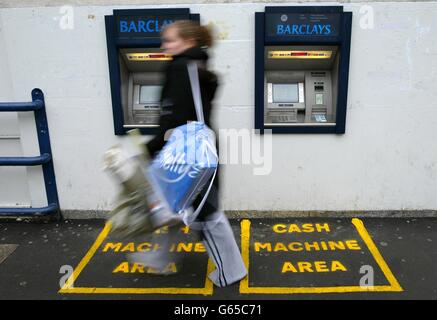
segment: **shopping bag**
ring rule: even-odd
[[[166,200],[173,212],[180,214],[191,205],[194,200],[203,189],[206,183],[210,181],[216,170],[218,163],[216,150],[214,133],[203,123],[197,122],[192,122],[188,124],[178,127],[174,130],[164,148],[157,156],[150,166],[148,172],[152,183]]]
[[[181,217],[175,216],[167,206],[165,200],[158,197],[153,186],[148,179],[145,170],[148,166],[150,160],[147,149],[139,138],[141,136],[137,128],[128,132],[124,146],[116,145],[105,152],[104,159],[104,170],[117,182],[119,189],[115,208],[109,212],[107,221],[111,226],[111,233],[119,237],[128,238],[149,233],[154,231],[165,225],[170,225],[181,223]]]

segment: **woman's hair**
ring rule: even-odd
[[[186,40],[193,39],[199,47],[211,47],[213,44],[213,38],[211,30],[208,27],[199,25],[199,24],[193,21],[187,20],[178,20],[173,23],[166,26],[163,31],[164,32],[166,28],[175,27],[178,31],[180,37]]]

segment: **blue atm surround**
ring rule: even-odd
[[[255,12],[255,128],[260,130],[263,134],[265,129],[271,129],[273,133],[328,133],[345,134],[349,66],[352,12],[343,12],[343,6],[279,6],[275,7],[265,7],[265,12]],[[336,126],[315,126],[308,125],[276,127],[264,126],[264,47],[270,45],[338,45],[340,54],[338,81]],[[323,14],[326,18],[326,25],[308,26],[310,25],[292,27],[277,26],[281,22],[275,18],[279,14]]]
[[[190,14],[189,8],[177,8],[175,9],[140,9],[114,10],[113,15],[105,16],[106,34],[108,57],[110,80],[112,101],[114,128],[115,135],[124,135],[129,129],[123,128],[124,120],[120,90],[121,86],[121,82],[119,62],[119,49],[126,48],[135,48],[142,47],[159,48],[161,44],[160,37],[160,31],[164,25],[177,20],[188,20],[199,21],[200,17],[199,14]],[[158,128],[140,128],[141,134],[155,134]]]

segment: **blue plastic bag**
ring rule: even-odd
[[[192,203],[215,173],[218,165],[218,159],[215,142],[215,133],[202,122],[191,122],[186,125],[180,126],[174,129],[169,139],[163,149],[152,162],[148,169],[149,178],[154,186],[156,190],[165,201],[173,212],[180,214],[190,207]]]

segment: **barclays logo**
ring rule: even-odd
[[[276,35],[315,35],[326,36],[332,34],[331,24],[316,24],[312,25],[308,24],[295,24],[291,25],[279,24],[276,27]]]
[[[119,20],[119,31],[122,33],[157,33],[161,32],[162,28],[169,24],[174,22],[171,20],[163,20],[161,25],[159,19],[150,19],[146,20],[129,20],[131,21],[123,20]]]

